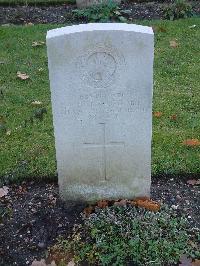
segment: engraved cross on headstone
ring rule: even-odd
[[[85,142],[84,145],[91,148],[102,148],[102,163],[103,167],[104,179],[107,180],[107,159],[106,148],[116,146],[124,146],[125,144],[125,142],[112,141],[107,143],[106,140],[106,124],[104,123],[98,123],[101,125],[102,129],[103,139],[103,143],[95,143]]]

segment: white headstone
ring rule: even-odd
[[[150,192],[151,168],[152,103],[153,65],[153,57],[154,45],[152,28],[138,25],[117,23],[99,24],[76,25],[48,31],[47,40],[49,71],[53,113],[53,118],[56,148],[57,165],[60,191],[62,198],[66,200],[78,200],[95,201],[100,199],[129,198],[140,196],[148,196]]]
[[[77,7],[80,8],[86,8],[96,5],[108,4],[112,1],[108,0],[76,0]],[[120,4],[121,2],[121,0],[112,0],[113,3]]]

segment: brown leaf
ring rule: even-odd
[[[194,260],[196,261],[192,262],[192,266],[200,266],[200,260],[196,259]]]
[[[165,33],[167,31],[164,27],[160,26],[152,26],[152,28],[155,34],[155,32],[161,32]]]
[[[90,206],[86,208],[83,210],[83,214],[84,213],[86,217],[90,217],[88,216],[94,211],[94,207],[92,206]]]
[[[68,266],[68,262],[69,263],[71,262],[73,263],[73,257],[75,256],[64,248],[56,244],[49,249],[48,250],[48,256],[46,260],[49,263],[53,261],[55,264],[60,265],[64,265]],[[70,264],[69,265],[73,266],[73,264]]]
[[[177,43],[177,40],[171,40],[170,43],[170,47],[172,48],[176,48],[180,45]]]
[[[158,111],[154,112],[153,111],[153,116],[159,118],[163,115],[163,113]]]
[[[156,212],[159,211],[160,207],[161,206],[157,203],[152,201],[153,202],[147,201],[139,201],[138,204],[139,207],[142,207],[147,209],[148,210]]]
[[[35,47],[42,46],[46,43],[45,42],[41,41],[35,41],[32,43],[32,47]]]
[[[8,193],[9,188],[5,186],[4,185],[1,189],[0,187],[0,198],[1,198],[7,195]]]
[[[102,208],[106,208],[108,205],[108,201],[106,200],[101,200],[97,202],[97,207]]]
[[[137,200],[144,200],[142,201],[149,200],[150,200],[150,198],[146,196],[142,196],[144,197],[137,197],[133,200],[139,201]]]
[[[187,257],[186,255],[182,255],[180,258],[180,263],[182,263],[178,265],[181,266],[192,266],[191,262],[192,264],[192,260]]]
[[[139,200],[144,201],[148,201],[151,199],[149,197],[145,196],[143,197],[137,197],[132,200],[131,200],[128,202],[132,205],[136,205],[136,204]]]
[[[22,80],[26,80],[29,79],[29,75],[25,74],[27,73],[23,73],[19,71],[17,73],[17,77]]]
[[[22,195],[20,194],[25,194],[27,192],[27,188],[24,186],[19,186],[16,191],[17,194]]]
[[[137,198],[131,202],[131,206],[132,205],[139,207],[144,208],[151,211],[157,212],[160,208],[160,204],[150,199],[143,198],[145,199],[139,198]]]
[[[184,141],[183,142],[182,144],[186,146],[193,147],[200,146],[200,141],[197,139],[188,139]]]
[[[127,200],[125,199],[121,199],[123,200],[117,201],[114,202],[114,206],[126,206],[127,202]]]
[[[177,120],[177,116],[178,115],[174,114],[170,116],[170,119],[174,121]]]
[[[163,33],[167,32],[166,28],[165,28],[161,26],[159,26],[158,30],[159,32],[163,32]]]

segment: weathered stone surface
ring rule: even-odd
[[[76,0],[77,7],[80,8],[86,8],[92,6],[103,4],[105,4],[109,2],[111,0]],[[120,4],[121,2],[121,0],[113,0],[114,3]]]
[[[121,198],[132,198],[136,196],[148,196],[150,192],[151,160],[152,103],[153,65],[153,32],[151,28],[137,25],[115,23],[105,24],[95,24],[79,25],[66,27],[49,31],[47,36],[48,59],[55,137],[58,175],[61,195],[64,199],[93,201],[104,198],[108,199]]]

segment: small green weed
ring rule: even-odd
[[[193,15],[192,8],[191,4],[184,0],[175,0],[175,2],[170,5],[164,11],[165,18],[172,20],[183,18],[185,18],[192,17]]]
[[[74,12],[75,18],[80,19],[85,19],[90,22],[102,22],[115,21],[126,22],[127,20],[127,18],[123,15],[127,14],[127,11],[124,11],[119,8],[116,3],[110,1],[106,4],[103,4],[94,6],[84,9],[80,9],[74,10]]]
[[[92,214],[87,218],[84,217],[82,225],[75,226],[73,235],[67,240],[60,239],[56,247],[58,252],[64,254],[73,254],[74,260],[78,265],[85,263],[91,265],[146,265],[150,266],[161,265],[172,265],[178,262],[182,254],[184,254],[189,257],[196,258],[200,257],[200,253],[198,250],[198,234],[190,231],[188,226],[187,219],[179,215],[173,210],[163,206],[160,212],[151,212],[144,209],[131,206],[118,207],[114,206],[104,209],[96,209],[96,212]],[[190,245],[191,241],[193,244],[193,249]]]

